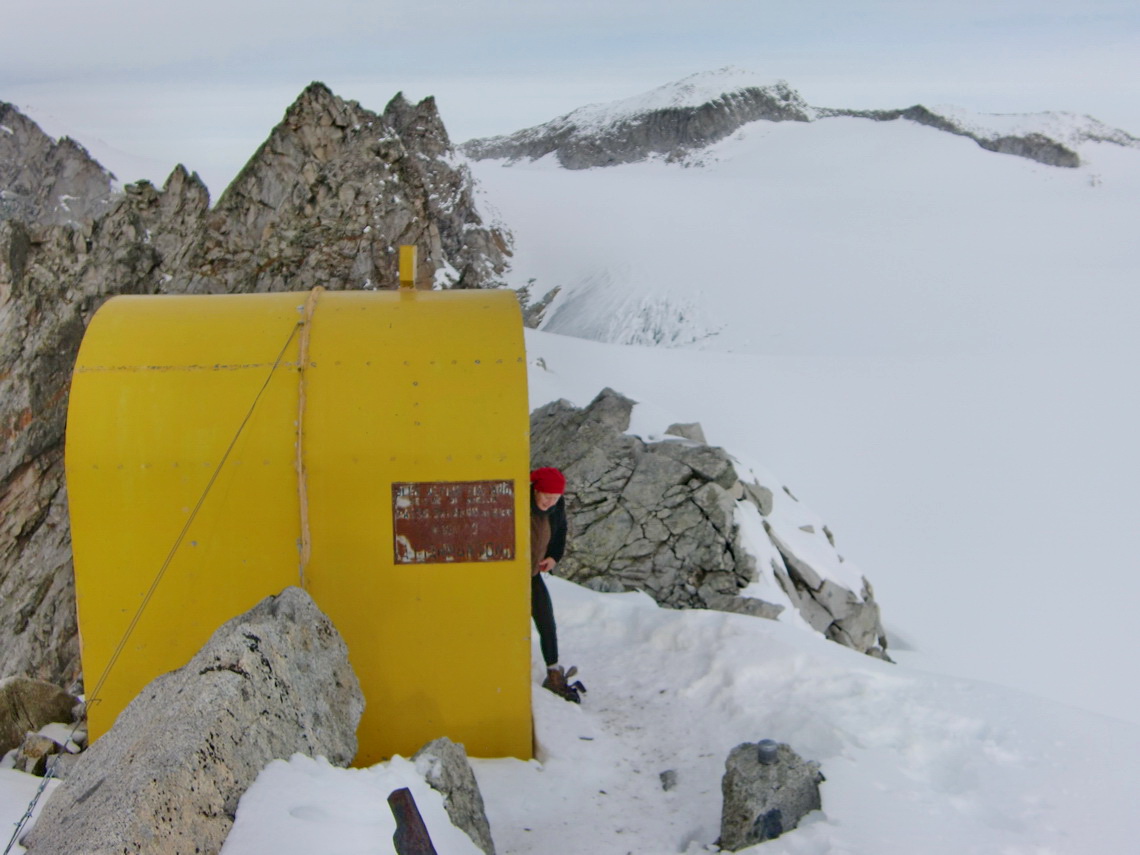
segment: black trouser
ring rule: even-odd
[[[552,604],[548,591],[542,578],[542,573],[532,575],[532,615],[540,637],[540,644],[544,660],[548,667],[558,663],[558,650],[556,629]]]

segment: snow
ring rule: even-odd
[[[482,760],[475,763],[500,851],[578,853],[699,851],[719,834],[720,780],[728,751],[740,742],[776,738],[823,765],[823,810],[801,829],[755,850],[780,853],[893,853],[1127,851],[1140,823],[1127,818],[1140,769],[1105,768],[1114,744],[1126,756],[1134,756],[1140,734],[1134,726],[1081,713],[976,682],[949,679],[879,662],[777,622],[713,612],[661,610],[642,594],[595,594],[559,580],[550,580],[561,631],[590,689],[580,709],[539,692],[534,699],[540,764]],[[665,793],[659,775],[670,768],[677,772],[677,788]],[[1064,815],[1086,817],[1080,831],[1065,827]]]
[[[660,610],[645,594],[599,594],[552,577],[549,581],[564,650],[571,653],[589,690],[578,707],[538,688],[540,658],[535,650],[534,699],[537,760],[473,759],[499,855],[582,855],[692,853],[710,851],[719,833],[720,781],[728,751],[741,742],[772,738],[821,763],[823,810],[809,815],[799,829],[748,851],[770,855],[909,855],[1123,853],[1134,851],[1140,823],[1132,802],[1140,785],[1140,727],[981,682],[940,676],[913,665],[882,663],[780,622],[716,612]],[[394,825],[384,799],[394,789],[410,787],[439,853],[478,851],[449,825],[440,796],[426,786],[412,762],[400,757],[368,769],[336,769],[323,760],[299,756],[270,763],[243,797],[223,855],[306,855],[313,852],[390,853]],[[10,771],[0,775],[0,806],[14,818],[36,780]],[[664,791],[661,772],[675,771],[676,787]]]
[[[615,343],[644,343],[645,317],[631,310],[643,303],[699,307],[689,314],[678,308],[670,338],[738,352],[805,355],[902,355],[940,353],[978,346],[998,349],[1009,334],[1037,334],[1037,345],[1055,339],[1072,291],[1058,287],[1063,282],[1122,298],[1119,280],[1136,258],[1123,215],[1134,213],[1138,180],[1134,168],[1091,185],[1090,177],[1137,153],[1102,144],[1092,147],[1089,169],[1060,169],[982,150],[970,140],[910,123],[874,123],[863,119],[835,118],[810,124],[757,122],[707,151],[704,169],[684,169],[658,162],[588,170],[559,170],[550,157],[505,168],[483,161],[471,167],[516,235],[516,276],[536,279],[535,297],[560,286],[542,329]],[[1107,270],[1115,279],[1088,276],[1090,268]]]
[[[700,421],[710,442],[777,472],[794,494],[826,521],[844,555],[873,583],[889,633],[916,645],[945,672],[988,680],[1140,723],[1140,684],[1116,677],[1133,668],[1127,638],[1140,588],[1132,521],[1140,517],[1139,406],[1133,394],[1140,322],[1140,251],[1130,225],[1140,220],[1140,151],[1109,144],[1086,143],[1081,169],[1056,168],[982,150],[973,141],[910,123],[838,118],[808,124],[756,122],[709,149],[703,169],[650,162],[590,170],[560,170],[551,158],[535,162],[470,164],[483,192],[515,233],[514,286],[527,284],[535,300],[558,287],[541,328],[561,335],[529,338],[533,405],[561,396],[584,406],[606,385],[681,422]],[[622,347],[644,320],[624,309],[644,300],[695,300],[701,316],[676,317],[676,348]],[[606,282],[603,304],[577,298]]]
[[[16,826],[24,816],[44,781],[40,778],[15,770],[6,756],[0,763],[0,842],[7,846]],[[59,785],[59,781],[52,779],[47,781],[43,791],[48,795]],[[46,794],[36,804],[32,817],[32,822],[38,816],[46,800]],[[12,848],[12,852],[21,853],[25,850],[16,843]]]
[[[599,594],[550,577],[565,662],[577,665],[589,691],[578,707],[539,689],[541,657],[533,642],[536,760],[473,759],[499,855],[693,854],[712,850],[719,831],[721,774],[728,751],[739,742],[776,738],[823,766],[823,811],[811,814],[800,828],[750,851],[779,855],[908,855],[1122,853],[1134,851],[1140,823],[1132,803],[1140,785],[1140,726],[996,685],[940,674],[937,658],[902,646],[892,651],[900,664],[883,663],[828,642],[797,619],[772,621],[716,612],[663,610],[642,594]],[[395,788],[410,786],[440,853],[475,851],[445,820],[441,801],[404,757],[363,770],[339,770],[320,760],[299,756],[269,764],[243,798],[223,855],[300,855],[312,852],[389,853],[393,824],[383,799]],[[607,374],[639,394],[657,389],[654,403],[637,405],[631,427],[648,439],[659,439],[667,424],[706,410],[689,396],[711,361],[737,358],[718,353],[622,347],[531,331],[527,336],[532,402],[564,397],[583,404],[597,392],[596,375]],[[773,496],[788,526],[813,525],[821,533],[820,518],[783,490]],[[0,780],[29,781],[0,800],[2,815],[17,818],[35,780],[10,771]],[[746,539],[765,544],[758,514],[740,506]],[[743,457],[740,465],[762,483],[778,484],[771,472]],[[735,408],[724,406],[719,419],[702,420],[714,437]],[[659,776],[672,769],[678,784],[666,792]],[[1132,671],[1124,667],[1104,675],[1124,681]],[[936,583],[924,580],[931,598],[940,595]],[[887,609],[887,625],[906,620]],[[1111,650],[1087,650],[1093,662]]]
[[[441,795],[428,786],[412,761],[399,757],[369,769],[339,769],[323,758],[314,759],[299,754],[288,760],[276,760],[267,765],[240,803],[238,817],[221,851],[222,855],[282,855],[334,851],[341,853],[395,853],[391,838],[397,827],[387,801],[389,793],[408,787],[438,852],[459,855],[482,855],[470,838],[450,824]]]

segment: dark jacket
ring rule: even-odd
[[[551,529],[550,541],[544,556],[560,562],[565,550],[567,535],[567,517],[565,507],[565,496],[561,497],[558,502],[545,512],[538,509],[534,502],[533,488],[531,494],[531,513],[541,516],[545,515],[549,518]]]

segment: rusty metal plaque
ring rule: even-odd
[[[392,484],[392,496],[395,564],[404,564],[506,561],[515,559],[514,480],[495,481],[431,482],[401,482]]]

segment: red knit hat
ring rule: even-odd
[[[565,490],[566,480],[564,475],[555,467],[542,467],[531,472],[530,479],[536,491],[549,494],[563,494]]]

